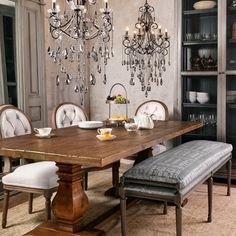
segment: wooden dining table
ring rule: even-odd
[[[40,139],[33,135],[28,135],[0,140],[0,156],[6,156],[12,158],[26,158],[36,160],[40,160],[55,161],[59,169],[57,173],[59,178],[59,183],[58,190],[52,202],[52,209],[55,219],[42,224],[37,227],[25,235],[55,235],[66,236],[79,235],[83,236],[92,235],[102,235],[101,231],[93,229],[83,230],[82,220],[84,214],[89,206],[89,201],[87,196],[82,187],[83,173],[82,165],[98,167],[103,167],[110,164],[137,153],[141,159],[147,158],[150,152],[151,148],[157,144],[167,141],[202,127],[202,123],[194,122],[172,121],[157,121],[153,129],[147,130],[138,130],[134,132],[127,132],[124,127],[120,127],[114,128],[112,132],[117,138],[111,141],[101,141],[96,138],[97,130],[88,130],[75,127],[57,129],[53,131],[54,136],[49,139]]]

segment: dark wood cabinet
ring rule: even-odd
[[[198,139],[203,139],[224,141],[230,143],[234,146],[233,157],[233,177],[236,181],[236,83],[236,32],[234,32],[234,26],[236,30],[236,8],[233,4],[233,0],[220,1],[216,1],[216,7],[209,9],[194,9],[193,5],[198,1],[194,0],[179,0],[179,4],[178,11],[181,11],[179,18],[180,25],[179,36],[180,41],[179,52],[181,56],[180,75],[181,83],[180,87],[181,95],[181,105],[180,107],[182,120],[196,120],[204,122],[204,127],[197,131],[187,134],[182,137],[182,142]],[[203,104],[201,104],[193,99],[189,99],[189,91],[207,93],[209,97],[209,101]],[[224,169],[217,174],[217,177],[226,177]]]

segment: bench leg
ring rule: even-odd
[[[163,214],[166,215],[167,215],[167,207],[168,205],[166,200],[164,203]]]
[[[230,196],[231,194],[231,179],[232,165],[232,160],[229,160],[227,164],[227,196]]]
[[[119,173],[120,161],[117,162],[112,165],[112,183],[115,190],[115,196],[118,197],[119,195]]]
[[[213,179],[211,176],[208,180],[208,222],[212,222],[212,191],[213,183]]]
[[[182,206],[176,206],[176,235],[178,236],[182,236]]]
[[[121,228],[122,234],[120,235],[125,236],[126,234],[126,198],[121,197],[120,199],[121,215]]]

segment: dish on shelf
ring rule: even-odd
[[[194,9],[196,10],[211,9],[215,7],[216,6],[216,2],[214,1],[200,1],[196,2],[193,6]]]
[[[197,97],[197,101],[201,104],[205,104],[209,102],[209,97],[207,96],[205,97]]]
[[[103,126],[103,122],[101,121],[83,121],[78,123],[79,128],[88,129],[92,129],[101,128]]]
[[[110,135],[110,136],[105,138],[104,136],[100,135],[96,135],[97,138],[101,141],[111,141],[115,139],[117,137],[114,135]]]
[[[236,96],[236,91],[231,90],[227,90],[226,93],[227,96]]]

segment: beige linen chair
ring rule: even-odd
[[[3,176],[2,180],[4,192],[3,208],[2,223],[2,228],[5,228],[7,223],[7,217],[9,201],[9,195],[10,191],[16,191],[29,193],[29,213],[32,213],[33,195],[35,193],[39,194],[43,194],[45,198],[45,218],[50,220],[51,208],[51,197],[53,192],[57,190],[57,182],[58,178],[56,172],[58,169],[55,164],[55,162],[47,161],[42,161],[44,162],[39,162],[22,165],[16,168],[14,171]],[[18,109],[13,106],[7,105],[0,106],[0,138],[5,139],[18,136],[30,134],[32,133],[32,127],[30,122],[26,115],[22,111]],[[9,169],[11,166],[9,163],[8,165]],[[11,172],[10,168],[8,171]]]
[[[59,104],[54,110],[52,118],[52,121],[55,128],[61,128],[73,126],[77,126],[80,121],[84,121],[88,120],[88,117],[84,109],[79,106],[75,104],[70,102],[66,102],[66,103]],[[105,169],[112,168],[112,181],[113,185],[118,192],[119,176],[119,162],[117,162],[109,165],[102,168],[83,166],[84,171],[85,175],[84,180],[83,186],[84,184],[84,189],[87,190],[88,186],[88,172],[97,171]],[[114,193],[117,194],[119,193]]]
[[[141,114],[145,114],[151,116],[152,119],[156,121],[159,120],[169,120],[169,114],[167,106],[162,102],[157,100],[150,100],[141,104],[137,109],[135,113],[135,115]],[[158,144],[160,145],[155,145],[152,152],[153,156],[157,155],[166,150],[166,146],[162,144]]]

